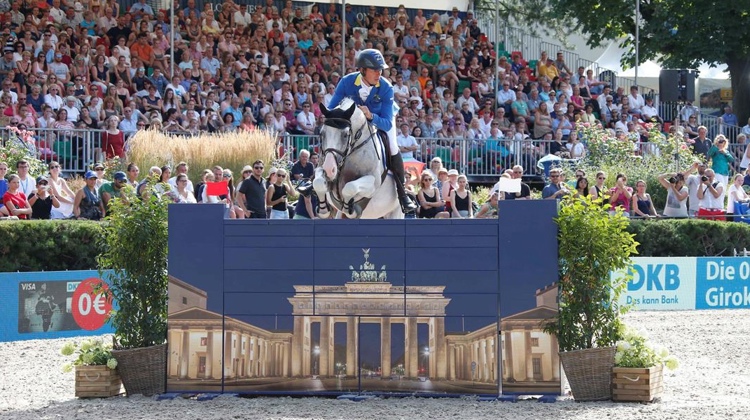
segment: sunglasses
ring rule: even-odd
[[[285,178],[286,176],[285,174],[281,175],[282,174],[277,174],[277,177],[281,178]]]
[[[61,167],[58,165],[54,165],[49,167],[51,168],[49,169],[56,169]]]
[[[265,168],[263,167],[259,167],[257,166],[252,169],[258,170],[262,170]]]

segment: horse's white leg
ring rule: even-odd
[[[325,180],[325,174],[324,170],[320,167],[315,169],[315,176],[313,180],[313,188],[318,198],[318,202],[321,203],[318,213],[319,218],[325,218],[329,217],[330,213],[330,202],[327,202],[327,197],[328,189],[327,184]],[[327,203],[326,205],[322,205],[322,203]]]
[[[349,203],[351,199],[356,202],[359,199],[372,197],[375,191],[375,178],[371,175],[367,175],[347,183],[341,191],[343,203]],[[344,214],[348,217],[356,217],[356,212],[349,208],[350,211]]]

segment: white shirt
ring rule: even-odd
[[[502,89],[498,91],[497,98],[498,104],[505,104],[508,100],[515,101],[516,99],[516,95],[514,91],[509,89],[508,90]]]
[[[234,14],[234,19],[235,25],[248,26],[249,26],[252,21],[252,16],[250,13],[246,12],[244,14],[240,11],[236,11]]]
[[[658,116],[658,111],[655,107],[647,105],[644,105],[641,110],[641,114],[648,119],[649,119],[655,116]]]
[[[474,98],[470,96],[468,99],[462,95],[457,99],[456,104],[456,108],[459,109],[463,109],[461,108],[464,102],[469,104],[469,109],[472,113],[473,114],[477,115],[475,114],[481,109]]]
[[[479,128],[482,132],[483,133],[485,138],[489,138],[491,133],[491,124],[493,120],[491,118],[488,122],[485,118],[481,118],[479,121]]]
[[[168,181],[168,183],[172,188],[173,192],[177,192],[176,177],[175,175],[175,177],[171,177]],[[187,182],[186,191],[190,192],[191,194],[194,193],[194,189],[192,181],[188,179]]]
[[[62,97],[58,95],[46,94],[44,97],[44,103],[50,106],[53,110],[57,111],[58,110],[62,107],[63,103],[63,101]]]
[[[80,112],[78,108],[75,106],[70,107],[66,105],[61,108],[67,111],[67,121],[74,122],[74,123],[78,121],[80,116]]]
[[[298,129],[307,132],[313,132],[315,128],[315,116],[311,112],[307,112],[303,111],[297,115]]]
[[[23,179],[19,179],[21,192],[22,191],[26,196],[28,200],[29,195],[34,192],[36,191],[36,181],[32,177],[27,175],[27,177],[24,181]]]
[[[714,197],[714,196],[705,184],[701,183],[698,187],[703,193],[703,198],[699,200],[699,207],[706,209],[724,209],[724,204],[722,199],[724,195],[723,193],[724,189],[723,185],[721,182],[714,180],[713,184],[717,185],[713,188],[721,192],[718,198]]]
[[[416,139],[412,136],[408,134],[404,135],[403,133],[399,133],[396,138],[399,147],[409,147],[418,146]],[[405,152],[401,152],[402,159],[414,159],[413,151],[409,151]]]
[[[645,101],[642,95],[638,94],[637,93],[636,96],[633,96],[632,93],[627,97],[629,98],[630,108],[633,111],[640,111],[645,105]]]
[[[734,205],[735,201],[743,201],[748,199],[748,195],[741,186],[737,188],[734,183],[729,187],[728,193],[729,197],[727,201],[726,212],[733,214],[735,212]],[[736,193],[733,197],[732,193]]]

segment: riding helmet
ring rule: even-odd
[[[361,51],[357,57],[356,62],[356,68],[366,68],[380,70],[386,69],[389,67],[386,63],[384,58],[380,51],[376,49],[366,49]]]

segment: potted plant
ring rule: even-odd
[[[544,331],[556,335],[559,346],[561,361],[575,399],[581,401],[605,400],[611,398],[611,372],[614,362],[615,344],[621,337],[621,315],[626,311],[617,302],[627,283],[627,270],[622,270],[629,265],[631,255],[636,253],[637,244],[633,235],[627,232],[628,220],[620,211],[610,216],[608,204],[585,197],[569,197],[562,200],[556,221],[559,228],[559,310],[557,318],[545,322]],[[624,274],[611,275],[612,271]]]
[[[63,356],[76,356],[72,363],[66,363],[63,367],[63,371],[69,372],[75,369],[75,396],[79,398],[108,397],[120,395],[122,386],[121,380],[116,370],[117,362],[111,353],[112,345],[106,344],[100,339],[83,340],[80,344],[73,342],[67,342],[60,351]]]
[[[651,343],[646,335],[630,327],[625,326],[621,334],[622,339],[616,343],[615,363],[612,376],[612,393],[614,401],[627,402],[651,402],[660,397],[663,390],[663,367],[672,370],[678,368],[679,362],[675,356],[671,355],[665,347]]]
[[[167,317],[168,302],[167,249],[168,242],[167,211],[169,199],[161,197],[155,187],[157,179],[151,179],[140,198],[130,189],[126,189],[123,197],[114,199],[110,203],[109,220],[103,225],[103,239],[106,245],[105,250],[98,258],[101,275],[107,275],[110,285],[107,295],[117,305],[108,318],[115,330],[113,355],[117,359],[119,372],[128,395],[137,394],[151,395],[164,392],[166,387]],[[112,270],[105,274],[103,270]]]

